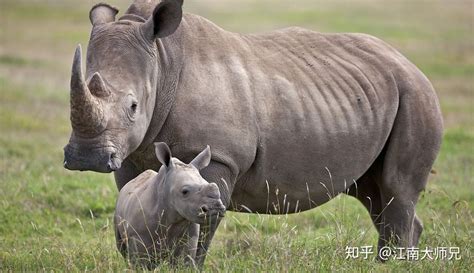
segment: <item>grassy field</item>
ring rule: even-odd
[[[443,146],[427,188],[420,201],[416,211],[426,225],[419,248],[460,247],[461,260],[392,261],[382,264],[374,261],[375,254],[367,259],[345,259],[345,246],[376,246],[376,233],[364,208],[353,198],[342,196],[314,210],[296,215],[270,216],[229,213],[220,227],[205,265],[205,271],[230,271],[245,272],[268,271],[376,271],[471,272],[474,267],[473,254],[474,162],[474,58],[473,1],[406,1],[402,0],[380,1],[371,0],[341,1],[225,0],[184,1],[186,11],[201,15],[230,30],[242,32],[262,32],[281,27],[296,25],[324,32],[365,32],[379,37],[392,44],[423,70],[433,83],[440,98],[446,127]],[[71,172],[62,169],[62,148],[67,142],[70,131],[68,95],[72,56],[76,43],[86,45],[90,29],[88,11],[95,1],[49,0],[0,0],[0,261],[0,271],[121,271],[130,269],[116,250],[112,226],[112,217],[117,192],[111,175]],[[124,11],[128,3],[124,0],[109,0]]]

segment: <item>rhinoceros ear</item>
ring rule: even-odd
[[[168,168],[169,167],[170,167],[172,163],[171,159],[172,157],[171,152],[167,144],[163,142],[153,144],[155,145],[155,152],[157,157],[160,162],[161,163]]]
[[[115,21],[115,17],[119,10],[105,3],[101,3],[94,5],[91,9],[89,15],[90,20],[93,26],[106,23],[113,22]]]
[[[154,10],[152,15],[142,26],[143,31],[149,40],[153,40],[171,35],[178,27],[181,21],[182,17],[182,10],[183,0],[164,0],[158,4]]]
[[[206,145],[208,146],[189,163],[191,164],[197,168],[199,170],[200,170],[208,166],[210,162],[211,158],[211,153],[209,145]]]

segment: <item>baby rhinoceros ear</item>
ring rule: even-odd
[[[155,152],[157,157],[160,162],[161,163],[168,168],[172,163],[171,162],[172,155],[170,150],[167,144],[163,142],[153,144],[155,145]]]
[[[199,170],[200,170],[208,166],[210,162],[211,158],[211,153],[209,145],[206,145],[208,146],[189,163],[191,164],[197,168]]]

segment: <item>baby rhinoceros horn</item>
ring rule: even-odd
[[[75,132],[85,135],[92,136],[101,132],[105,129],[106,123],[102,103],[100,97],[107,97],[109,94],[103,81],[99,73],[95,73],[92,77],[88,87],[87,85],[82,70],[82,50],[80,45],[78,45],[75,54],[73,62],[70,86],[70,96],[71,112],[70,117],[72,126]],[[92,94],[89,86],[94,90]]]
[[[215,199],[220,199],[220,192],[218,187],[216,183],[209,183],[209,184],[206,190],[207,190],[206,193],[207,197]]]

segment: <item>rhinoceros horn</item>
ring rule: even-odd
[[[95,72],[89,81],[88,86],[89,89],[91,93],[95,96],[102,98],[108,97],[110,95],[110,91],[109,90],[106,86],[102,77],[99,72]]]
[[[71,112],[70,117],[72,126],[74,130],[81,134],[90,136],[98,134],[105,129],[106,122],[104,117],[103,106],[101,100],[93,95],[86,84],[82,70],[82,50],[79,44],[76,49],[73,62],[70,86],[70,96]],[[98,73],[95,73],[91,79],[91,86],[93,86],[96,91],[94,93],[104,96],[108,94],[102,79]]]

